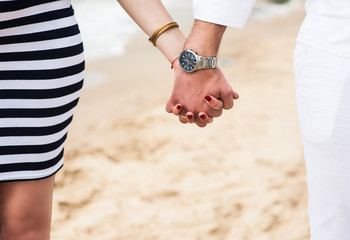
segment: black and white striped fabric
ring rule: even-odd
[[[63,146],[67,135],[68,127],[72,119],[74,109],[78,102],[83,82],[84,59],[82,42],[77,24],[69,0],[16,0],[8,1],[0,0],[0,181],[27,180],[44,178],[53,175],[63,166]]]

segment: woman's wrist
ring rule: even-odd
[[[186,41],[186,39],[179,29],[177,28],[172,28],[174,29],[170,29],[164,33],[158,38],[157,42],[157,46],[159,50],[160,50],[170,63],[174,62],[175,57],[176,59],[182,51],[184,45]]]

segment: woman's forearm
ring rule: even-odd
[[[160,27],[168,23],[173,21],[172,17],[169,14],[165,8],[160,0],[117,0],[120,4],[130,16],[140,27],[149,37]],[[186,40],[184,36],[178,28],[171,28],[162,34],[158,39],[156,45],[168,60],[170,62],[174,60],[179,54],[182,50]]]

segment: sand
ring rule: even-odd
[[[292,58],[296,35],[304,14],[301,7],[286,15],[262,21],[250,20],[243,30],[228,28],[220,50],[220,65],[226,77],[240,96],[233,109],[228,111],[205,128],[180,124],[176,118],[165,112],[165,104],[170,94],[173,82],[173,74],[168,62],[146,39],[145,35],[140,34],[129,44],[125,55],[87,64],[86,84],[66,143],[64,168],[58,173],[54,196],[52,234],[52,240],[263,240],[307,240],[309,236],[306,177],[303,153],[296,112]]]

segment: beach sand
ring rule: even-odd
[[[191,124],[183,125],[173,116],[165,112],[165,104],[171,92],[173,81],[173,74],[168,62],[147,40],[146,35],[139,35],[129,44],[125,55],[87,64],[86,83],[65,147],[65,167],[58,173],[54,194],[52,240],[255,240],[307,240],[309,236],[306,177],[303,153],[296,112],[292,58],[296,35],[304,14],[301,7],[286,15],[262,21],[249,20],[244,30],[228,29],[220,50],[220,65],[226,77],[240,96],[233,109],[224,112],[223,116],[203,129]]]

